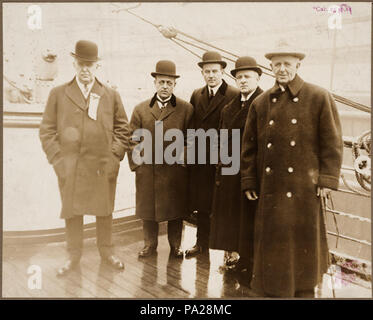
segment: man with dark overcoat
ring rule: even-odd
[[[256,201],[250,202],[241,190],[241,177],[240,172],[233,175],[222,175],[222,169],[223,165],[220,160],[216,173],[215,189],[214,193],[212,211],[210,239],[210,249],[226,250],[225,261],[226,266],[239,271],[245,270],[245,282],[251,277],[253,248],[253,230]],[[240,91],[233,100],[226,105],[221,112],[220,129],[228,130],[228,139],[222,143],[227,144],[228,150],[228,154],[232,154],[232,129],[240,130],[239,141],[241,147],[243,132],[249,108],[254,99],[264,91],[258,85],[262,71],[258,66],[255,59],[246,55],[236,60],[235,67],[230,73],[235,77],[237,86]],[[237,155],[240,159],[240,150]],[[239,253],[239,260],[237,263],[238,257],[237,253]]]
[[[96,215],[97,244],[102,260],[117,269],[124,269],[123,263],[114,255],[112,240],[112,213],[114,209],[117,176],[119,171],[120,163],[129,147],[129,127],[127,118],[119,93],[101,83],[95,76],[98,65],[98,46],[91,41],[81,40],[76,43],[75,52],[71,53],[74,58],[73,64],[76,71],[76,75],[73,80],[51,90],[44,112],[39,134],[43,149],[57,176],[62,203],[61,218],[65,219],[68,260],[58,271],[58,275],[64,275],[79,263],[82,254],[83,242],[83,215]]]
[[[328,249],[324,218],[319,198],[329,189],[337,190],[342,159],[343,145],[339,115],[332,95],[325,89],[304,81],[297,73],[301,61],[306,55],[295,50],[285,41],[281,41],[276,50],[264,56],[271,61],[271,67],[276,79],[275,85],[261,95],[252,103],[245,126],[241,158],[241,185],[249,200],[259,200],[255,218],[254,249],[254,265],[251,286],[259,295],[275,297],[314,297],[314,287],[322,282],[323,275],[328,269]]]
[[[195,130],[202,129],[206,132],[210,129],[219,130],[220,116],[222,108],[236,96],[239,92],[237,89],[227,84],[223,78],[224,69],[227,65],[218,52],[208,51],[202,56],[202,61],[197,64],[202,69],[201,72],[206,84],[204,87],[194,90],[192,95],[190,101],[194,108],[192,126]],[[196,160],[196,164],[189,166],[190,170],[190,179],[189,210],[196,213],[197,219],[197,239],[195,245],[186,251],[186,257],[191,257],[201,253],[208,253],[209,246],[210,218],[215,179],[216,163],[211,163],[210,158],[209,139],[206,139],[206,147],[199,148],[200,141],[196,139],[195,150],[197,151]],[[206,164],[198,163],[198,151],[206,152]]]
[[[156,63],[156,71],[151,73],[154,78],[156,92],[152,98],[141,103],[135,107],[130,122],[132,139],[131,145],[132,152],[129,158],[130,169],[136,173],[136,215],[143,220],[144,247],[139,253],[140,258],[148,257],[156,253],[158,241],[159,222],[168,221],[168,239],[171,250],[170,255],[182,259],[184,252],[180,249],[183,223],[183,219],[187,213],[187,190],[188,173],[184,157],[186,157],[186,143],[187,131],[193,112],[193,108],[191,104],[173,95],[177,77],[175,64],[168,60],[161,60]],[[181,140],[163,139],[169,130],[178,131],[182,137]],[[171,155],[166,151],[173,149],[173,145],[177,149],[182,149],[182,153],[176,152],[175,159],[168,159]],[[144,143],[143,149],[136,149]],[[147,137],[143,131],[149,132]],[[141,135],[145,139],[140,142]],[[145,158],[140,161],[141,155]],[[146,158],[147,153],[151,158]],[[150,137],[150,142],[146,139]],[[157,157],[157,147],[159,152]]]

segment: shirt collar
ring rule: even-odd
[[[86,90],[85,92],[85,85],[81,82],[79,81],[78,77],[76,77],[76,81],[83,95],[87,98],[94,84],[95,80],[95,79],[89,84],[87,85],[88,91],[88,92],[89,93],[85,94]]]
[[[209,93],[210,93],[212,89],[214,95],[215,96],[217,92],[223,83],[222,81],[220,84],[221,85],[216,86],[212,88],[208,86]]]
[[[254,90],[246,97],[244,97],[241,93],[241,102],[244,102],[249,100],[253,94],[254,94],[257,88],[255,88],[255,90]]]
[[[167,101],[171,100],[172,95],[166,99],[163,100],[161,97],[160,98],[158,94],[156,94],[156,96],[157,100],[158,100],[163,103],[167,102]]]

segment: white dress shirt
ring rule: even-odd
[[[208,86],[209,93],[209,97],[212,90],[214,97],[216,94],[223,82],[221,82],[220,85],[216,86],[212,88]]]
[[[82,93],[85,98],[86,99],[87,99],[92,88],[94,84],[95,80],[88,84],[83,84],[83,83],[79,81],[78,77],[76,77],[76,80],[79,87]]]

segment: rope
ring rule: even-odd
[[[238,58],[239,56],[226,50],[207,42],[181,31],[175,28],[169,27],[165,27],[161,25],[156,24],[131,11],[132,10],[138,8],[141,4],[140,2],[138,5],[128,8],[123,8],[112,10],[112,12],[119,12],[124,11],[136,17],[144,22],[149,24],[156,28],[160,32],[168,39],[172,41],[176,38],[178,34],[182,35],[197,42],[225,53],[234,57]],[[340,96],[336,94],[331,93],[335,100],[346,105],[365,112],[371,113],[371,108],[362,104],[358,103],[346,98]],[[178,40],[203,50],[208,50],[206,49],[178,38]],[[270,71],[272,70],[265,66],[258,64],[258,66],[265,70]],[[197,55],[183,46],[179,42],[178,45],[182,47],[189,52],[195,55]],[[275,76],[269,73],[263,72],[267,75],[273,77]],[[231,58],[223,57],[230,61],[234,61]],[[115,4],[111,4],[114,6],[119,7]],[[172,42],[176,43],[175,41]]]

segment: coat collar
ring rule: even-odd
[[[227,108],[227,117],[229,117],[228,124],[229,122],[228,127],[229,129],[234,128],[243,128],[245,125],[246,120],[249,108],[251,104],[257,96],[258,96],[264,91],[259,87],[256,88],[256,89],[247,102],[246,102],[244,107],[242,107],[241,94],[240,92],[228,105]]]
[[[150,101],[149,106],[151,108],[152,108],[157,99],[157,93],[156,92]],[[170,100],[170,102],[172,106],[172,107],[176,107],[176,97],[173,93]]]
[[[66,95],[78,106],[82,109],[84,110],[88,108],[88,105],[78,85],[75,76],[67,85],[66,89],[65,90]],[[104,95],[105,91],[103,86],[101,82],[99,82],[95,77],[95,82],[92,88],[91,93],[95,93],[101,97]]]
[[[298,75],[296,75],[294,79],[288,84],[288,87],[290,92],[293,97],[296,97],[301,89],[304,83],[304,80]],[[270,90],[270,94],[278,94],[281,90],[278,83],[277,84],[277,80],[275,84]]]
[[[156,98],[157,94],[155,92],[155,94],[150,101],[149,105],[151,114],[153,115],[156,120],[161,121],[168,117],[169,115],[175,111],[176,103],[176,96],[172,94],[170,101],[170,104],[167,105],[164,110],[160,110],[160,108],[153,108],[155,101],[156,103]],[[171,104],[171,108],[170,106]]]

